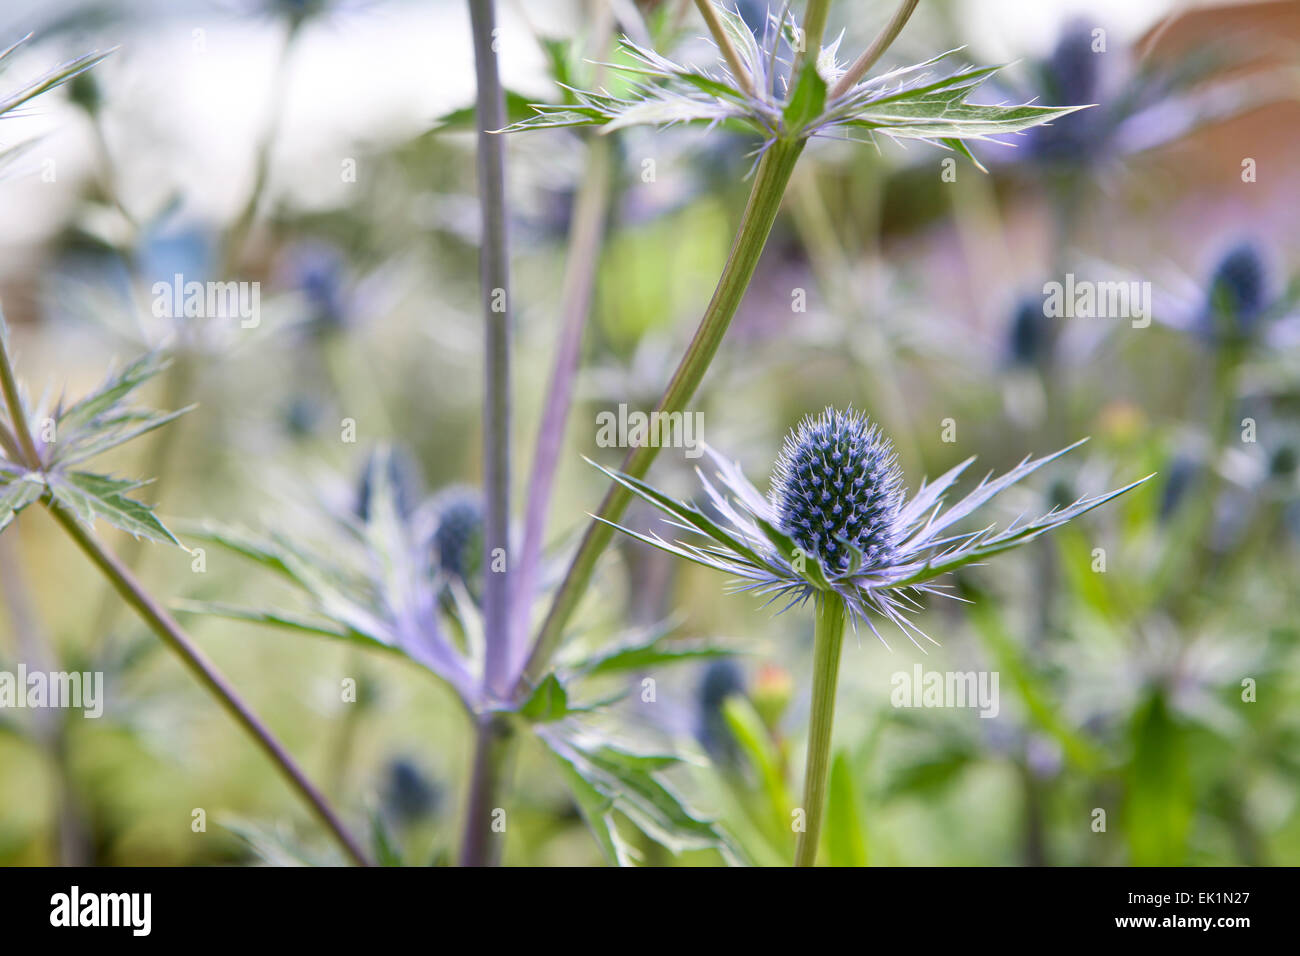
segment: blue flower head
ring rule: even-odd
[[[888,563],[894,558],[898,535],[896,524],[904,494],[902,476],[892,444],[863,415],[829,408],[819,416],[806,418],[788,438],[774,469],[771,498],[781,526],[808,555],[815,555],[828,570],[843,571],[848,569],[852,547],[863,553],[862,568],[874,568]]]
[[[960,531],[955,527],[993,497],[1079,444],[1038,459],[1028,458],[999,478],[990,474],[966,495],[946,508],[944,496],[974,459],[968,459],[908,497],[892,445],[862,414],[828,408],[819,416],[806,419],[789,435],[773,471],[770,496],[763,496],[746,478],[738,465],[706,447],[716,469],[714,478],[698,473],[711,506],[708,512],[664,495],[633,476],[606,471],[613,479],[670,516],[670,525],[705,537],[704,543],[672,542],[615,525],[619,530],[648,544],[737,578],[734,589],[786,600],[786,608],[830,592],[842,599],[853,620],[865,622],[879,637],[871,618],[875,614],[894,623],[915,642],[913,634],[926,637],[908,617],[922,594],[943,594],[935,579],[962,566],[1026,543],[1142,483],[1052,508],[1038,519],[1014,521],[1002,531],[989,524],[978,530]]]

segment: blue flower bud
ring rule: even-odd
[[[437,566],[446,577],[462,581],[473,596],[478,593],[483,571],[484,544],[483,537],[484,514],[481,494],[478,490],[467,486],[455,486],[444,491],[437,497],[438,523],[433,538],[433,548]]]
[[[442,801],[442,792],[436,783],[430,779],[409,759],[398,757],[390,762],[385,771],[385,779],[381,799],[385,815],[397,822],[406,825],[416,823],[437,811]]]
[[[1025,366],[1035,366],[1046,354],[1051,343],[1050,330],[1041,299],[1026,298],[1021,301],[1014,314],[1008,332],[1008,346],[1009,356],[1013,364]]]
[[[1242,243],[1229,251],[1221,260],[1214,271],[1210,283],[1205,306],[1205,330],[1218,341],[1238,341],[1249,337],[1254,331],[1260,317],[1268,306],[1267,281],[1263,259],[1257,248],[1249,243]]]
[[[816,557],[828,571],[845,571],[851,566],[851,547],[863,552],[862,570],[890,563],[897,543],[896,522],[904,494],[903,480],[892,445],[866,417],[849,410],[842,412],[828,407],[820,417],[805,419],[788,437],[774,470],[771,499],[782,527],[807,555]]]
[[[743,673],[735,662],[727,658],[720,658],[710,662],[705,669],[696,693],[697,738],[708,753],[718,762],[733,762],[737,754],[735,741],[726,722],[722,709],[727,697],[745,694],[745,681]]]

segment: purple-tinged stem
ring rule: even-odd
[[[483,605],[485,639],[484,698],[504,699],[510,688],[511,573],[509,560],[510,426],[510,313],[504,139],[495,133],[505,127],[505,108],[496,49],[494,3],[490,0],[468,0],[475,58],[478,179],[482,225],[480,264],[485,321],[484,504],[485,579]],[[502,785],[507,747],[496,720],[486,717],[478,722],[461,854],[461,865],[490,865],[499,858],[501,841],[492,830],[493,814]]]
[[[490,0],[469,0],[477,80],[478,170],[482,231],[480,259],[482,292],[486,331],[485,392],[483,432],[484,454],[485,543],[488,567],[484,591],[486,654],[486,691],[501,696],[507,691],[508,641],[511,596],[509,563],[510,423],[510,302],[505,175],[504,138],[495,133],[505,126],[505,109],[496,51],[494,3]]]
[[[529,482],[522,550],[518,566],[512,633],[511,675],[521,666],[529,635],[529,614],[537,582],[549,506],[579,365],[583,334],[590,308],[609,197],[611,162],[609,144],[605,138],[594,137],[588,141],[584,177],[576,202],[561,295],[562,328],[537,439]]]

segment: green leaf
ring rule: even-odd
[[[946,138],[940,141],[945,145],[962,155],[973,164],[976,168],[982,172],[986,173],[989,171],[980,160],[976,158],[974,154],[962,139],[954,138]]]
[[[394,843],[382,816],[378,810],[373,810],[371,814],[371,841],[374,852],[375,858],[380,866],[399,867],[403,865],[400,848]]]
[[[947,744],[936,752],[918,757],[894,770],[880,798],[882,802],[903,796],[918,796],[931,798],[950,787],[975,760],[975,754],[967,747],[957,744]]]
[[[904,138],[948,141],[955,140],[978,140],[1019,132],[1067,115],[1085,107],[1005,106],[984,106],[935,100],[912,102],[894,102],[881,106],[872,106],[856,111],[854,117],[843,124],[852,128],[880,131],[894,138]]]
[[[641,831],[674,854],[693,849],[721,849],[725,842],[712,823],[697,816],[659,775],[662,770],[677,760],[671,755],[637,754],[617,746],[610,741],[566,724],[549,724],[537,734],[579,780],[572,781],[580,807],[587,805],[583,811],[608,856],[611,852],[609,845],[613,823],[607,819],[611,808],[622,814]]]
[[[115,52],[114,48],[107,51],[85,54],[51,70],[39,78],[16,91],[0,99],[0,117],[39,95],[56,87],[82,72],[91,68]],[[14,51],[23,41],[18,42],[0,54],[0,61]]]
[[[793,806],[782,769],[781,759],[774,742],[761,717],[747,698],[739,694],[729,696],[722,704],[722,713],[728,727],[740,748],[758,775],[767,805],[767,819],[771,822],[769,828],[771,835],[788,836],[790,811]]]
[[[588,459],[584,459],[609,477],[659,509],[679,519],[730,550],[761,566],[764,562],[745,542],[721,528],[697,509],[685,503],[677,501],[662,493],[640,480],[628,475],[607,469]]]
[[[863,867],[867,865],[867,853],[861,816],[861,804],[853,776],[852,766],[845,753],[841,751],[834,756],[830,773],[826,833],[830,864],[837,867]]]
[[[1126,798],[1124,806],[1124,831],[1128,838],[1131,866],[1179,866],[1185,864],[1194,806],[1185,730],[1174,720],[1161,691],[1151,693],[1134,714],[1130,730],[1132,750],[1126,778]]]
[[[0,485],[0,530],[4,529],[20,511],[40,498],[46,492],[46,484],[41,480],[26,476],[22,476],[6,483]]]
[[[662,634],[655,634],[649,642],[628,644],[614,648],[582,660],[573,669],[587,677],[618,672],[646,670],[656,666],[681,662],[731,656],[742,652],[709,641],[663,640]]]
[[[569,714],[567,691],[554,674],[550,674],[542,680],[519,710],[521,715],[534,722],[549,722],[561,719]]]
[[[339,640],[352,641],[387,650],[394,649],[371,638],[330,621],[319,620],[274,609],[251,608],[214,601],[179,599],[172,602],[171,606],[176,612],[217,617],[291,630],[310,635]]]
[[[93,422],[98,416],[117,407],[121,401],[142,384],[165,369],[169,363],[160,353],[149,353],[137,359],[116,373],[112,373],[100,387],[71,405],[56,417],[61,430],[81,428]]]
[[[446,113],[434,120],[432,131],[436,133],[459,132],[478,132],[477,111],[473,104]],[[533,107],[531,98],[512,90],[506,90],[504,94],[505,110],[505,118],[508,126],[523,122],[533,117],[536,111]]]
[[[635,865],[636,859],[632,850],[619,834],[614,811],[614,801],[586,779],[573,763],[557,752],[552,751],[557,758],[580,812],[596,840],[604,856],[611,865],[622,867]]]
[[[115,527],[136,537],[180,546],[180,542],[154,514],[150,506],[119,493],[117,489],[139,487],[140,483],[125,482],[86,472],[53,473],[48,479],[50,489],[56,502],[74,513],[83,524],[92,528],[97,518],[101,518]]]
[[[783,114],[787,132],[791,135],[795,135],[821,114],[825,106],[828,86],[816,67],[816,58],[810,57],[805,60],[798,80],[788,98]]]

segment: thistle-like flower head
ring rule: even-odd
[[[761,29],[752,29],[738,13],[720,6],[715,10],[721,32],[712,40],[719,58],[714,66],[685,65],[625,38],[620,42],[626,63],[606,65],[638,80],[627,96],[565,87],[565,103],[532,105],[537,113],[514,124],[506,131],[596,125],[606,132],[633,125],[726,124],[748,128],[763,139],[762,150],[779,141],[803,141],[813,137],[919,139],[971,156],[967,143],[1022,132],[1083,107],[1024,104],[977,105],[967,98],[1000,68],[963,68],[939,77],[930,69],[957,51],[949,51],[924,62],[868,76],[839,58],[840,37],[808,57],[794,55],[804,40],[788,9],[782,16],[769,13]]]
[[[791,536],[807,554],[815,556],[828,570],[843,571],[849,567],[851,547],[863,553],[863,568],[886,566],[894,557],[898,542],[896,525],[904,494],[902,475],[891,443],[866,418],[851,411],[826,410],[822,415],[805,419],[788,437],[774,469],[771,498],[781,529]]]
[[[631,476],[605,471],[616,481],[669,515],[672,526],[706,537],[706,543],[673,542],[614,526],[639,540],[702,565],[727,572],[737,579],[733,589],[786,599],[785,609],[827,591],[840,595],[855,622],[864,621],[879,638],[871,614],[889,619],[916,643],[915,635],[928,638],[906,616],[924,593],[944,593],[934,580],[947,572],[1027,542],[1141,484],[1146,478],[1102,495],[1081,498],[1066,507],[1055,507],[1031,522],[1018,519],[1001,532],[991,525],[975,531],[956,531],[953,527],[1003,490],[1082,443],[1036,460],[1028,457],[1002,477],[987,476],[975,489],[945,510],[944,495],[974,459],[966,460],[908,498],[892,446],[879,429],[858,413],[828,408],[819,416],[804,420],[789,436],[774,471],[770,496],[765,497],[745,478],[738,465],[708,448],[717,470],[713,481],[701,472],[699,476],[712,507],[708,515],[689,504],[672,499]]]

